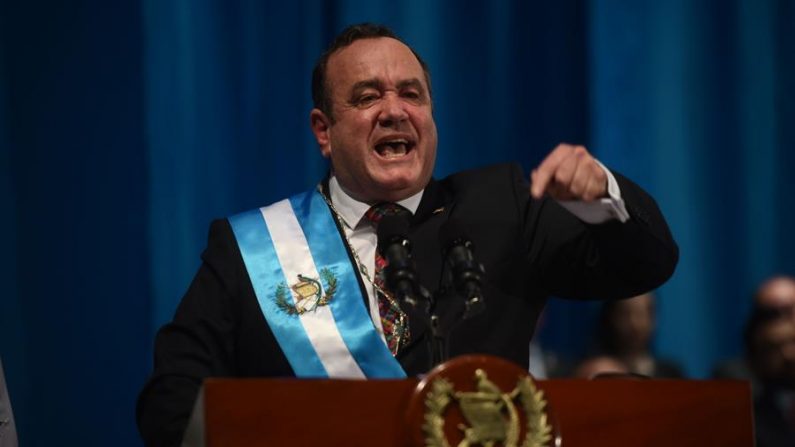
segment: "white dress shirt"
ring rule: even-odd
[[[332,175],[329,181],[329,188],[330,198],[335,208],[344,221],[343,225],[344,231],[352,249],[367,270],[370,280],[374,279],[375,267],[375,257],[377,242],[377,236],[375,226],[369,221],[363,217],[372,205],[357,200],[348,195],[339,184],[336,177]],[[360,272],[359,273],[367,291],[371,319],[382,338],[384,338],[375,289],[371,281]],[[424,190],[397,203],[415,214],[424,192]]]

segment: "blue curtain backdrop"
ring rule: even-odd
[[[740,353],[740,332],[755,284],[773,273],[795,273],[792,195],[795,189],[795,7],[792,1],[658,1],[566,0],[554,2],[371,1],[313,1],[277,2],[201,0],[102,2],[97,0],[0,2],[0,161],[1,237],[0,349],[23,445],[137,446],[133,402],[151,367],[151,347],[155,329],[170,318],[197,265],[210,219],[268,203],[312,186],[326,171],[308,130],[309,76],[314,61],[332,36],[346,24],[370,20],[390,25],[422,54],[431,66],[440,139],[437,176],[491,162],[515,160],[532,169],[558,141],[583,142],[607,165],[631,177],[654,194],[668,218],[681,250],[681,262],[673,279],[659,291],[657,351],[682,362],[693,377],[706,377],[713,362]],[[545,345],[573,356],[584,352],[596,303],[553,302],[540,335]]]

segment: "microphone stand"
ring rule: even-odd
[[[449,360],[449,336],[453,331],[457,327],[464,321],[470,318],[473,314],[469,312],[465,311],[455,318],[454,322],[448,326],[444,326],[442,321],[435,311],[436,304],[440,298],[448,298],[456,295],[452,289],[440,288],[430,299],[432,303],[431,311],[428,314],[428,324],[431,330],[431,335],[428,341],[428,349],[431,355],[429,370]]]
[[[449,359],[449,336],[461,323],[482,312],[485,308],[485,303],[480,285],[485,274],[482,264],[476,261],[472,253],[472,244],[465,236],[452,239],[445,252],[439,288],[434,295],[428,297],[430,305],[428,323],[431,330],[431,335],[428,348],[431,355],[431,369]],[[451,299],[461,295],[464,299],[464,310],[453,321],[448,327],[444,327],[440,317],[436,313],[436,305],[439,300],[446,298]],[[446,228],[454,234],[460,233],[459,229],[454,225]],[[443,287],[444,283],[454,285],[451,287]],[[460,246],[464,251],[455,249]]]
[[[399,300],[406,303],[413,308],[419,310],[421,314],[425,316],[426,323],[430,330],[430,336],[427,340],[427,348],[430,355],[430,362],[428,370],[449,360],[449,334],[464,321],[469,319],[483,310],[484,302],[481,296],[472,296],[464,300],[464,310],[454,319],[453,323],[445,326],[440,317],[436,312],[439,299],[450,299],[459,295],[453,287],[440,287],[433,295],[424,287],[414,282],[413,295],[405,292],[396,294]],[[415,298],[419,296],[419,301]]]
[[[441,326],[441,319],[435,314],[438,290],[434,295],[428,294],[427,298],[429,305],[427,324],[430,329],[431,334],[428,340],[428,349],[430,353],[430,366],[429,370],[443,363],[449,359],[448,342],[447,337],[448,333],[445,332]]]
[[[417,283],[415,290],[420,297],[420,303],[414,297],[410,297],[403,294],[399,295],[400,299],[416,309],[419,309],[419,313],[425,317],[425,321],[430,330],[430,335],[427,339],[426,345],[430,356],[430,364],[428,370],[448,360],[449,358],[447,339],[447,333],[441,326],[441,320],[435,313],[438,293],[431,294],[428,290]]]
[[[438,365],[443,363],[449,359],[447,337],[450,331],[443,328],[439,316],[435,314],[437,301],[440,296],[447,294],[447,290],[443,289],[432,294],[424,287],[415,281],[411,281],[411,292],[402,287],[396,294],[396,297],[400,302],[405,303],[424,317],[427,325],[430,329],[430,337],[427,338],[427,348],[430,355],[430,364],[428,370]]]

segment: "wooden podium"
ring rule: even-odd
[[[489,378],[503,390],[509,390],[526,372],[513,364],[491,357],[476,356],[457,359],[440,366],[423,379],[385,380],[213,379],[206,381],[198,399],[191,425],[186,433],[185,446],[229,447],[278,446],[361,446],[406,447],[444,444],[428,442],[423,427],[427,414],[427,394],[434,379],[445,377],[466,393],[476,388],[472,376],[477,368],[486,371]],[[553,438],[545,445],[569,447],[632,446],[654,447],[753,446],[752,407],[750,388],[748,382],[723,380],[719,381],[660,380],[622,378],[591,380],[548,380],[535,382],[547,402],[547,413],[553,428]],[[464,426],[459,413],[444,428],[452,447],[460,444]],[[444,413],[458,412],[451,406]]]

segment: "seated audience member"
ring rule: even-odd
[[[600,355],[587,358],[578,365],[574,371],[573,376],[577,378],[592,379],[600,376],[609,375],[628,375],[630,372],[626,365],[618,359],[611,356]]]
[[[795,323],[795,279],[787,276],[775,276],[762,283],[753,297],[753,308],[768,309],[790,319]],[[718,379],[731,379],[750,380],[754,383],[754,377],[750,370],[746,357],[739,357],[719,363],[713,370],[712,377]]]
[[[651,349],[651,342],[655,327],[655,320],[654,297],[650,292],[630,299],[605,302],[599,317],[598,336],[597,340],[599,355],[611,357],[624,364],[628,372],[656,378],[680,378],[685,377],[680,367],[672,361],[656,358]]]
[[[791,446],[795,445],[795,322],[777,310],[757,306],[753,311],[746,327],[745,336],[747,362],[756,383],[756,391],[754,401],[755,430],[758,447],[766,447]]]

